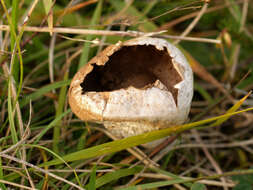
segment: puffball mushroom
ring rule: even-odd
[[[141,37],[123,42],[118,42],[117,44],[109,46],[91,60],[77,72],[72,81],[69,90],[69,103],[73,111],[81,120],[94,122],[103,124],[112,134],[119,138],[123,138],[184,123],[187,119],[191,104],[193,93],[193,76],[191,68],[186,59],[179,49],[165,40],[157,38],[145,37]]]

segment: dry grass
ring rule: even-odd
[[[239,104],[243,108],[253,107],[252,95],[247,93],[253,88],[253,76],[251,72],[253,67],[252,46],[253,42],[252,7],[249,0],[175,1],[133,1],[114,0],[58,1],[1,0],[0,16],[0,86],[0,106],[0,189],[16,188],[27,189],[105,189],[117,188],[124,189],[148,189],[152,188],[167,189],[242,189],[246,187],[252,189],[252,170],[253,146],[252,133],[253,116],[252,111],[242,113],[229,118],[218,118],[218,123],[196,125],[192,130],[171,136],[161,144],[152,150],[147,150],[140,147],[132,147],[133,143],[140,144],[146,137],[133,138],[109,143],[114,137],[101,127],[94,124],[81,122],[70,111],[67,100],[67,92],[70,81],[77,70],[106,46],[138,36],[154,36],[166,39],[178,45],[184,52],[195,74],[195,93],[189,118],[189,123],[209,118],[226,113],[229,108],[234,105],[232,112],[237,111]],[[236,105],[236,102],[248,94],[248,98]],[[155,134],[149,134],[152,138]]]

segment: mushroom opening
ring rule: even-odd
[[[177,106],[177,101],[178,89],[174,88],[175,85],[183,80],[180,75],[174,67],[172,63],[172,59],[168,53],[166,47],[162,50],[158,50],[155,46],[151,45],[137,45],[133,46],[125,46],[120,49],[110,56],[108,61],[103,65],[99,65],[93,64],[93,69],[90,73],[86,75],[81,85],[83,94],[91,91],[100,92],[113,91],[121,89],[125,89],[131,86],[140,89],[151,87],[158,80],[166,86],[168,90],[172,93],[174,100]]]

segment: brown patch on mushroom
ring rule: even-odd
[[[98,92],[108,92],[117,90],[122,89],[126,89],[131,86],[140,89],[144,89],[155,85],[157,80],[164,84],[171,93],[177,106],[178,89],[174,87],[177,84],[183,80],[183,79],[178,71],[174,66],[172,62],[172,59],[168,53],[167,49],[159,50],[153,45],[135,45],[133,46],[125,46],[120,49],[112,54],[104,65],[97,65],[96,63],[92,63],[93,69],[86,75],[81,84],[82,90],[82,94],[93,91]]]

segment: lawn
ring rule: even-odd
[[[253,190],[253,96],[251,92],[253,86],[253,5],[251,0],[159,0],[70,0],[40,0],[0,0],[0,118],[0,189],[109,189],[173,189],[210,190],[214,189]],[[109,131],[100,123],[80,120],[72,111],[68,100],[71,81],[75,74],[94,57],[102,52],[106,47],[124,43],[139,37],[159,38],[175,45],[184,55],[193,72],[193,97],[189,114],[185,122],[166,126],[161,129],[121,139]],[[142,145],[155,140],[160,140],[159,144],[151,148],[146,148]]]

